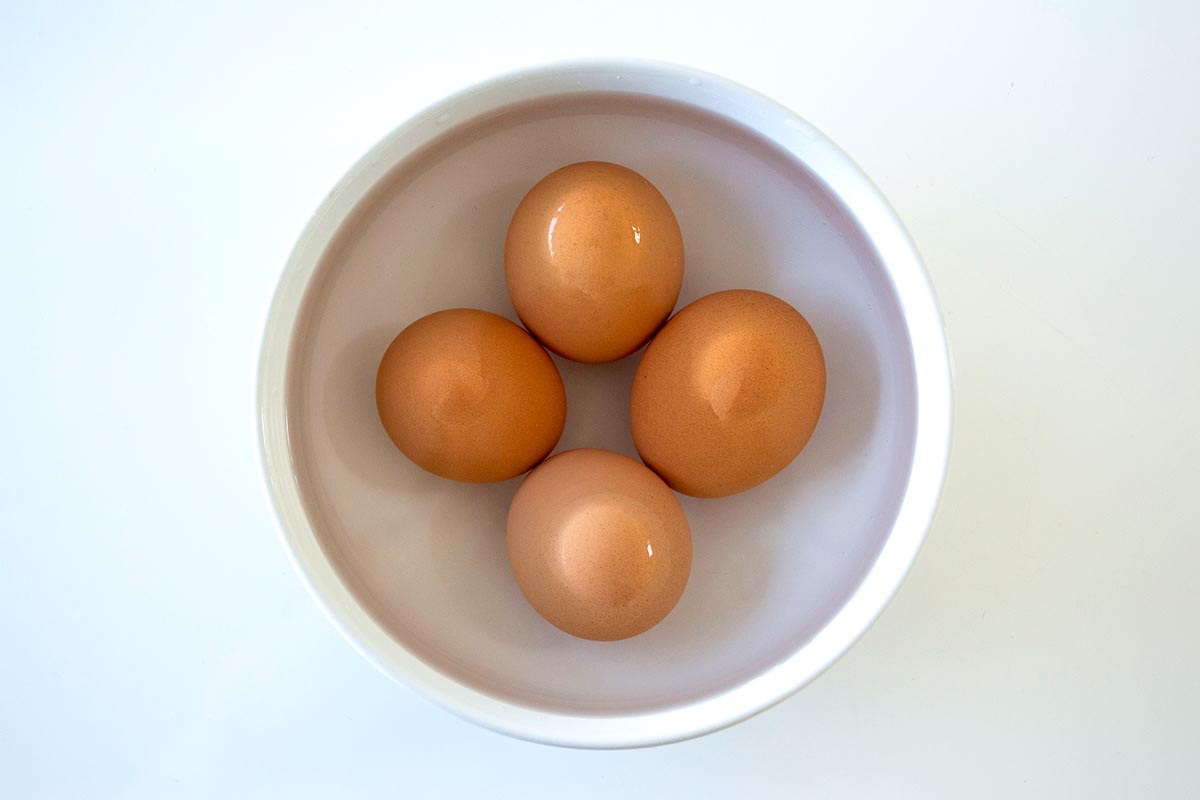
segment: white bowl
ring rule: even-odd
[[[885,199],[848,157],[794,113],[743,87],[691,69],[644,62],[593,62],[551,66],[501,78],[455,95],[399,127],[352,168],[318,209],[288,261],[270,309],[261,352],[258,405],[263,466],[285,543],[316,601],[359,652],[394,679],[468,719],[515,736],[564,746],[621,747],[657,744],[707,733],[759,712],[810,682],[859,638],[895,592],[922,543],[942,485],[951,428],[951,380],[946,343],[933,293],[914,247]],[[505,553],[505,516],[518,481],[470,486],[436,478],[408,462],[387,439],[375,413],[373,387],[378,360],[395,333],[420,316],[447,307],[478,307],[515,319],[502,276],[503,243],[510,214],[530,186],[556,167],[582,160],[608,160],[639,170],[663,192],[679,219],[687,253],[680,306],[718,289],[753,288],[779,295],[805,314],[821,340],[829,369],[824,414],[808,447],[787,469],[756,489],[721,500],[682,499],[694,536],[694,571],[679,606],[655,629],[626,641],[602,644],[572,638],[549,625],[528,606],[512,579]],[[610,365],[582,365],[556,359],[568,391],[568,421],[559,449],[600,446],[635,456],[628,425],[628,391],[640,353]]]

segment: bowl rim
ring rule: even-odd
[[[338,631],[372,664],[403,686],[466,719],[499,732],[541,743],[586,748],[623,748],[663,744],[711,733],[760,713],[804,687],[835,662],[865,633],[894,595],[916,559],[935,514],[946,472],[952,429],[952,369],[947,339],[935,294],[916,247],[892,207],[864,172],[823,134],[792,111],[750,88],[704,71],[664,62],[628,59],[597,59],[551,63],[520,70],[468,87],[414,115],[382,139],[339,180],[309,220],[285,264],[265,316],[257,369],[256,434],[260,474],[284,549],[310,595]],[[912,347],[916,394],[916,434],[907,484],[896,517],[879,554],[857,588],[825,627],[787,658],[749,680],[698,700],[647,712],[567,713],[523,705],[463,684],[419,659],[389,634],[355,599],[323,552],[304,508],[287,435],[286,390],[295,327],[312,275],[337,232],[379,181],[404,159],[456,126],[463,109],[472,109],[465,121],[527,100],[593,92],[651,94],[729,117],[745,126],[753,115],[753,129],[806,165],[856,219],[894,285]]]

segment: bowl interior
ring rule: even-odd
[[[449,678],[491,696],[533,708],[572,714],[641,713],[692,702],[745,683],[799,650],[828,623],[863,580],[893,527],[915,451],[916,401],[912,349],[894,286],[854,217],[805,165],[750,129],[694,107],[644,95],[572,94],[518,105],[476,119],[439,119],[443,133],[387,173],[342,225],[312,275],[294,328],[285,398],[292,461],[310,525],[345,586],[394,641]],[[447,307],[478,307],[515,320],[503,279],[503,244],[509,218],[524,193],[546,173],[571,162],[596,159],[622,163],[642,173],[663,192],[677,215],[686,243],[686,272],[679,306],[717,289],[754,288],[781,296],[807,317],[820,338],[828,364],[828,391],[823,415],[809,446],[786,470],[758,488],[720,501],[681,498],[694,536],[694,566],[685,594],[674,612],[648,633],[616,644],[581,641],[556,630],[528,607],[511,577],[505,554],[505,517],[519,479],[492,485],[462,485],[434,477],[408,462],[387,439],[374,410],[374,376],[380,357],[395,333],[420,316]],[[568,421],[558,449],[601,446],[636,457],[628,427],[628,393],[641,352],[616,363],[589,367],[555,358],[568,390]]]

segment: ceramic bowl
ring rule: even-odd
[[[943,482],[951,424],[951,373],[940,313],[917,251],[881,193],[845,154],[796,114],[747,88],[692,69],[639,61],[560,64],[503,77],[451,96],[405,123],[360,159],[317,210],[286,264],[267,317],[259,370],[258,407],[262,464],[284,542],[309,590],[331,621],[364,656],[401,684],[472,721],[526,739],[581,747],[624,747],[664,743],[710,732],[765,709],[807,684],[860,637],[896,591],[922,544]],[[478,307],[515,319],[502,275],[505,231],[519,199],[539,179],[561,165],[601,159],[637,169],[660,189],[675,210],[686,245],[686,271],[679,306],[723,288],[753,288],[781,296],[808,317],[823,346],[829,377],[823,416],[807,448],[784,472],[744,494],[715,500],[681,498],[693,532],[694,560],[690,581],[676,610],[648,633],[612,644],[578,640],[550,626],[527,605],[511,576],[505,553],[505,517],[519,480],[471,486],[437,478],[410,464],[385,436],[374,407],[374,378],[380,357],[395,334],[419,316],[448,307]],[[636,457],[628,427],[628,395],[640,352],[610,365],[583,365],[556,359],[568,391],[568,421],[558,449],[604,447]]]

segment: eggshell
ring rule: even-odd
[[[707,295],[685,307],[666,324],[644,353],[634,378],[630,407],[632,434],[641,459],[677,491],[699,497],[720,497],[740,492],[764,482],[787,466],[804,448],[817,424],[825,396],[826,374],[822,349],[812,328],[800,313],[781,299],[758,291],[734,290]]]
[[[688,523],[678,499],[655,474],[633,459],[605,450],[582,449],[556,454],[537,468],[522,482],[510,507],[507,528],[507,547],[511,568],[519,587],[534,609],[559,629],[585,639],[608,641],[628,638],[648,630],[666,617],[680,599],[690,574],[692,547]]]
[[[590,363],[611,361],[628,355],[643,345],[666,320],[678,299],[684,268],[683,242],[678,223],[666,199],[649,181],[629,168],[605,162],[582,162],[561,168],[542,179],[526,194],[512,217],[505,245],[505,274],[512,303],[523,324],[548,348],[569,359]]]
[[[563,430],[566,411],[565,390],[556,367],[547,352],[522,328],[498,315],[475,309],[452,309],[431,314],[412,323],[396,337],[383,355],[376,379],[376,402],[381,422],[389,437],[410,460],[433,474],[465,482],[493,482],[515,477],[536,465],[554,448]]]

